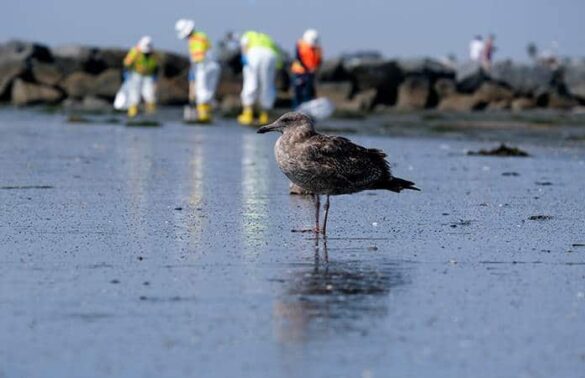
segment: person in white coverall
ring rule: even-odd
[[[189,93],[190,101],[197,103],[197,122],[211,122],[211,104],[214,98],[220,75],[220,65],[209,57],[211,46],[209,39],[205,33],[201,31],[195,30],[195,24],[193,20],[181,19],[176,22],[175,27],[179,39],[187,39],[188,41],[191,64],[191,69],[189,73]]]
[[[469,45],[469,56],[471,61],[476,62],[480,62],[482,58],[482,54],[484,49],[484,43],[483,39],[480,35],[476,35],[472,40]]]
[[[129,103],[128,112],[129,117],[135,117],[138,113],[138,109],[141,99],[144,99],[146,111],[153,114],[156,109],[156,86],[158,66],[158,60],[153,51],[152,41],[150,37],[144,35],[140,40],[136,46],[131,49],[124,59],[125,78],[128,82],[128,99]]]
[[[238,122],[243,125],[251,125],[254,121],[254,106],[258,105],[260,109],[258,123],[262,125],[269,123],[269,115],[268,111],[273,108],[276,97],[276,72],[282,65],[279,49],[271,37],[266,34],[253,31],[247,31],[243,35],[240,41],[242,55],[243,69],[243,86],[241,94],[241,99],[243,107],[243,111],[238,117]]]

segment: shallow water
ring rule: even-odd
[[[493,146],[480,141],[424,138],[397,138],[351,135],[356,142],[388,151],[397,176],[415,181],[423,191],[410,193],[369,192],[332,198],[328,241],[292,231],[312,225],[312,201],[287,194],[287,182],[274,163],[272,150],[276,135],[259,135],[228,120],[212,127],[193,127],[167,121],[162,128],[134,128],[102,124],[66,124],[63,116],[3,110],[0,121],[0,377],[160,376],[349,377],[451,377],[455,376],[580,377],[585,369],[585,148],[522,144],[532,158],[467,157],[465,151]],[[552,219],[528,220],[540,214]]]

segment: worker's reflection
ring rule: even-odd
[[[242,164],[242,223],[244,246],[253,248],[246,248],[247,251],[254,251],[254,246],[264,237],[267,226],[268,218],[268,199],[265,193],[269,193],[269,167],[270,161],[266,159],[265,152],[262,148],[263,142],[257,138],[255,134],[244,134],[243,139]]]
[[[186,176],[189,177],[189,184],[191,188],[189,195],[189,204],[192,209],[196,209],[196,214],[200,214],[198,210],[202,207],[204,198],[205,164],[206,142],[202,134],[195,135],[195,142],[196,148],[193,149],[191,158],[189,164],[189,174]],[[187,222],[190,237],[189,239],[195,249],[197,248],[200,242],[205,218],[197,216],[191,221]],[[182,214],[178,213],[177,214],[182,216]]]
[[[122,150],[125,155],[125,163],[127,180],[124,180],[128,186],[128,193],[129,197],[127,203],[129,207],[128,211],[129,217],[129,224],[132,229],[130,233],[136,240],[145,240],[149,235],[146,219],[149,219],[147,212],[149,207],[149,186],[152,175],[152,144],[150,138],[132,138],[128,137]]]

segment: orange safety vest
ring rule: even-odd
[[[191,60],[194,62],[200,62],[204,60],[207,52],[211,47],[209,40],[206,34],[202,32],[195,32],[190,36],[188,41]]]
[[[320,47],[316,46],[312,46],[300,39],[297,44],[297,58],[293,63],[291,67],[291,71],[295,74],[304,74],[308,72],[313,73],[318,69],[321,64],[322,60],[322,51]]]

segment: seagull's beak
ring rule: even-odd
[[[278,131],[281,125],[277,121],[273,123],[259,128],[257,131],[257,133],[261,134],[273,131]]]

